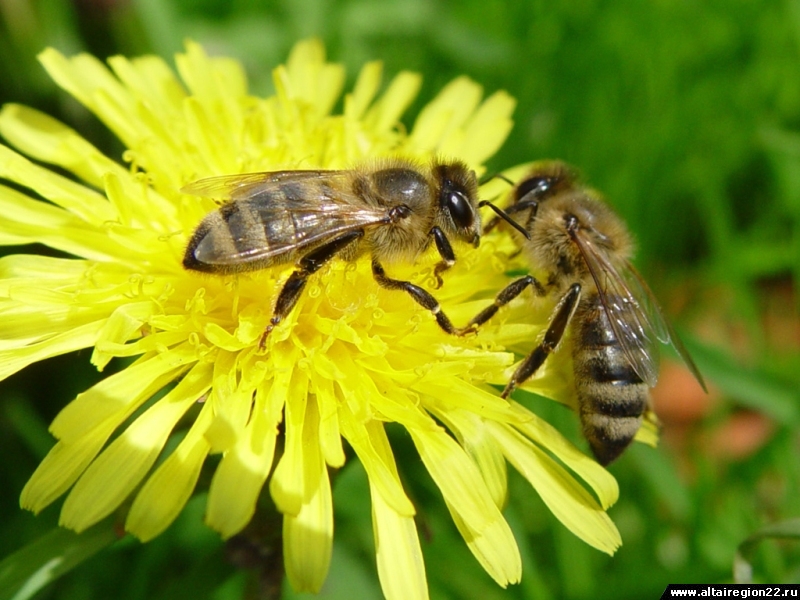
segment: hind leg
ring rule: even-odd
[[[533,286],[538,296],[544,296],[546,293],[545,289],[537,279],[531,276],[525,276],[513,282],[498,293],[493,303],[476,315],[470,322],[468,327],[476,328],[485,323],[495,315],[499,309],[510,302],[524,291],[529,286]]]

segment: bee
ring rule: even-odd
[[[599,463],[607,465],[617,458],[628,446],[641,426],[644,414],[649,407],[649,388],[656,384],[659,368],[658,342],[672,345],[705,390],[705,383],[695,364],[665,317],[650,289],[631,263],[633,243],[625,225],[600,198],[598,194],[580,184],[574,171],[562,162],[539,162],[511,191],[512,205],[505,211],[518,219],[530,237],[519,244],[530,263],[548,274],[542,282],[529,275],[511,283],[497,295],[494,302],[471,321],[470,326],[481,325],[530,285],[539,297],[550,296],[558,298],[549,325],[540,342],[518,367],[502,393],[505,399],[518,385],[533,376],[551,353],[555,352],[566,331],[571,329],[574,378],[578,410],[584,435]],[[487,232],[497,223],[497,219],[487,224]]]
[[[296,268],[284,283],[276,299],[272,316],[259,342],[263,349],[268,335],[291,311],[299,299],[309,277],[336,256],[350,261],[364,254],[370,254],[373,277],[384,288],[404,291],[433,314],[439,326],[448,334],[461,335],[474,331],[473,324],[463,328],[455,327],[432,294],[415,284],[386,276],[383,262],[412,262],[434,242],[441,259],[434,268],[437,289],[443,284],[441,274],[452,266],[456,260],[450,238],[478,246],[481,233],[481,219],[478,211],[476,174],[460,161],[444,162],[438,159],[425,166],[404,159],[396,158],[364,164],[351,170],[295,170],[241,174],[202,179],[183,187],[183,192],[226,201],[221,207],[204,218],[191,236],[183,260],[183,266],[189,270],[222,275],[253,271],[295,262]]]

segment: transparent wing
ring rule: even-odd
[[[628,264],[625,274],[629,284],[629,289],[634,290],[634,295],[643,301],[646,313],[651,316],[655,332],[660,342],[671,345],[687,366],[704,391],[708,391],[704,380],[696,365],[669,321],[665,316],[657,300],[647,284],[633,265]]]
[[[597,248],[587,236],[578,231],[573,238],[580,249],[596,285],[613,331],[624,353],[639,377],[652,388],[657,381],[659,368],[659,349],[656,341],[672,345],[705,391],[705,383],[693,360],[666,318],[656,298],[636,269],[627,261],[618,269],[611,263],[606,252]]]
[[[623,352],[636,373],[648,386],[653,387],[657,381],[659,369],[659,350],[656,342],[661,337],[658,332],[666,327],[660,311],[648,312],[648,308],[658,305],[649,290],[637,285],[631,286],[628,271],[633,267],[628,263],[622,266],[622,273],[611,263],[605,251],[597,248],[589,238],[579,230],[572,236],[581,251],[597,288],[611,326]]]
[[[284,183],[293,182],[327,182],[334,185],[346,175],[347,171],[317,170],[298,170],[292,171],[258,172],[218,176],[201,179],[188,184],[180,189],[183,193],[223,200],[234,200],[245,199],[262,193],[266,193]]]
[[[206,243],[204,239],[198,243],[194,253],[196,259],[206,265],[231,266],[277,259],[283,256],[320,246],[344,233],[372,226],[389,223],[391,221],[387,208],[382,210],[341,205],[328,205],[288,211],[284,206],[266,205],[258,208],[256,212],[265,230],[270,230],[266,236],[253,236],[249,230],[229,226],[232,244],[219,245],[210,240]]]
[[[257,262],[262,263],[323,244],[346,232],[391,222],[390,209],[386,207],[370,206],[348,189],[346,171],[284,171],[278,172],[243,174],[202,179],[183,188],[183,192],[229,200],[219,210],[217,220],[221,217],[227,227],[206,227],[201,223],[192,244],[196,260],[207,265],[234,266]]]

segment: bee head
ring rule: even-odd
[[[434,165],[434,174],[438,183],[437,187],[439,204],[439,209],[436,221],[443,231],[477,246],[479,242],[481,226],[479,214],[477,210],[477,178],[474,172],[461,162],[443,164],[439,163]]]
[[[570,167],[561,161],[541,161],[534,164],[526,176],[515,187],[513,193],[513,203],[518,204],[534,204],[545,200],[567,190],[575,188],[578,178],[577,173]]]

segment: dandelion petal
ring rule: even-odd
[[[210,403],[205,403],[199,415],[186,436],[172,453],[155,471],[136,496],[127,517],[125,525],[126,530],[145,542],[158,535],[174,521],[190,497],[210,448],[204,437],[204,433],[212,419]]]
[[[489,526],[478,532],[472,529],[461,517],[457,510],[448,503],[453,520],[473,554],[481,565],[498,584],[503,587],[520,581],[522,572],[522,564],[518,548],[512,532],[504,518],[495,519]]]
[[[427,600],[428,594],[425,567],[416,526],[413,518],[399,514],[388,504],[370,480],[373,524],[378,572],[383,593],[388,600]]]
[[[618,531],[606,513],[593,497],[559,465],[543,451],[514,431],[507,427],[497,424],[491,424],[492,430],[506,457],[531,484],[551,511],[570,531],[590,545],[612,555],[621,544],[621,539]]]
[[[218,531],[226,538],[235,534],[245,527],[255,512],[259,494],[272,466],[276,437],[278,433],[277,426],[281,413],[269,410],[267,404],[270,400],[263,394],[257,394],[257,400],[251,420],[235,446],[226,452],[215,473],[210,487],[205,519],[207,524]]]
[[[96,456],[113,431],[109,429],[103,430],[98,429],[71,443],[58,442],[39,465],[23,489],[20,501],[22,507],[37,513],[47,506],[71,487],[85,469]]]
[[[317,593],[321,588],[327,575],[332,551],[333,535],[333,511],[330,484],[326,467],[319,447],[318,432],[319,415],[315,403],[309,400],[306,413],[306,426],[303,433],[304,446],[308,449],[305,456],[299,478],[305,481],[305,497],[296,515],[285,514],[283,525],[284,547],[284,558],[287,576],[295,591]]]
[[[94,524],[109,514],[120,505],[140,482],[152,466],[177,421],[194,402],[210,388],[210,365],[200,364],[190,371],[175,388],[139,417],[94,460],[77,482],[67,497],[61,512],[61,524],[80,532]]]

